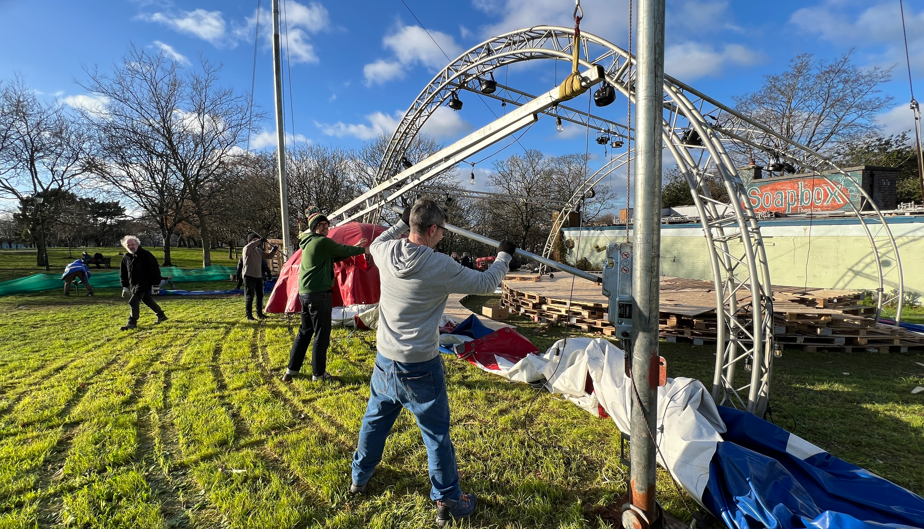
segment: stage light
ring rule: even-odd
[[[448,106],[455,111],[461,110],[463,106],[463,102],[459,98],[455,91],[451,93],[450,99],[448,103]]]
[[[495,92],[497,84],[493,77],[493,73],[489,72],[490,79],[478,78],[480,87],[479,89],[481,93],[486,94],[491,94]]]
[[[594,92],[594,102],[597,107],[604,107],[614,102],[616,96],[614,87],[607,83],[606,83]]]

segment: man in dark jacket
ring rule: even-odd
[[[265,240],[255,233],[251,233],[248,237],[248,243],[244,248],[242,252],[241,264],[239,273],[245,284],[246,319],[252,321],[256,319],[253,315],[253,307],[254,297],[256,297],[257,318],[262,320],[266,317],[263,313],[264,276],[263,269],[266,265],[264,260],[272,257],[277,252],[277,247],[273,244],[269,252],[264,251]]]
[[[139,309],[141,301],[157,314],[156,325],[168,319],[163,311],[153,299],[150,292],[153,285],[159,285],[162,279],[158,261],[151,253],[141,247],[139,239],[134,235],[124,236],[121,242],[127,251],[121,262],[120,279],[123,290],[123,298],[129,294],[130,316],[126,325],[120,328],[124,331],[136,328],[139,315]]]
[[[322,214],[315,207],[307,212],[308,230],[301,234],[299,243],[302,251],[299,276],[299,298],[302,306],[301,325],[290,351],[290,360],[286,371],[282,378],[283,382],[290,382],[300,370],[313,335],[312,361],[313,381],[333,378],[326,370],[327,358],[331,330],[332,308],[332,289],[334,285],[334,274],[333,263],[341,259],[369,252],[364,247],[368,242],[366,238],[360,239],[357,246],[341,245],[327,237],[330,226],[328,218]]]

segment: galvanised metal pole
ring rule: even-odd
[[[273,53],[275,100],[277,139],[277,157],[280,193],[283,246],[289,256],[293,249],[290,242],[287,190],[285,140],[284,136],[285,132],[283,114],[281,63],[279,21],[279,0],[272,0],[273,34]]]
[[[633,212],[634,234],[633,292],[635,299],[632,340],[632,379],[634,387],[631,420],[630,482],[632,505],[644,512],[647,520],[640,520],[634,511],[627,511],[622,521],[626,527],[645,527],[656,515],[656,447],[652,437],[656,431],[657,405],[657,389],[659,381],[659,292],[660,214],[663,100],[665,0],[639,0],[638,38],[636,70],[636,160],[635,203]]]
[[[518,248],[515,252],[515,254],[537,262],[551,268],[556,268],[562,271],[593,282],[598,283],[602,282],[602,278],[598,276],[532,253]],[[478,242],[494,247],[498,246],[500,242],[448,223],[445,223],[446,230],[457,234]],[[396,206],[392,206],[391,210],[400,215],[404,210]]]

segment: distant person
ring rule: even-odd
[[[61,278],[65,283],[64,295],[69,297],[72,289],[72,283],[80,279],[87,291],[87,296],[93,296],[93,291],[89,281],[91,273],[87,265],[81,258],[67,265]]]
[[[152,310],[157,316],[156,324],[160,324],[168,319],[151,295],[151,290],[154,285],[159,285],[162,280],[158,261],[151,253],[141,247],[140,241],[137,236],[129,235],[123,238],[121,243],[127,252],[122,259],[120,269],[120,281],[123,288],[122,298],[129,296],[130,316],[126,325],[119,329],[124,331],[136,328],[139,315],[139,309],[142,302]]]
[[[255,233],[250,233],[248,237],[248,244],[243,248],[241,262],[241,275],[245,288],[245,301],[246,319],[252,321],[266,318],[263,312],[264,280],[263,268],[265,264],[264,260],[272,257],[278,249],[275,245],[271,245],[269,253],[264,250],[266,240]],[[257,318],[253,314],[253,304],[256,296],[256,308]]]
[[[350,494],[363,494],[381,458],[387,438],[402,409],[406,407],[415,417],[427,451],[431,485],[430,498],[437,503],[437,524],[441,527],[455,518],[466,518],[476,509],[476,495],[463,493],[460,486],[455,452],[450,437],[450,411],[443,365],[439,350],[438,327],[449,295],[453,293],[474,294],[490,294],[507,272],[516,245],[509,241],[501,241],[496,261],[485,273],[478,273],[465,268],[446,255],[433,251],[445,233],[446,214],[437,203],[428,199],[419,199],[402,214],[401,221],[378,237],[371,245],[371,251],[379,269],[381,284],[380,313],[377,331],[377,353],[370,383],[370,396],[362,422],[357,448],[353,456]],[[411,227],[407,239],[400,236]]]
[[[95,264],[96,268],[101,268],[102,266],[105,262],[105,258],[103,254],[98,252],[96,252],[93,256],[91,263]]]
[[[327,361],[327,352],[330,340],[332,313],[332,289],[335,283],[333,266],[334,262],[348,257],[360,255],[369,251],[364,247],[369,241],[363,238],[354,246],[340,244],[327,237],[330,226],[329,219],[316,208],[312,208],[306,212],[308,230],[301,234],[299,244],[302,251],[299,275],[299,299],[302,307],[300,328],[290,350],[290,360],[282,381],[289,382],[298,374],[302,366],[309,345],[314,335],[314,342],[312,348],[312,381],[327,380],[333,377],[326,371]]]
[[[473,269],[473,262],[471,258],[468,253],[469,252],[463,252],[462,259],[461,257],[460,263],[463,267],[471,269]]]
[[[85,264],[91,264],[92,259],[91,258],[88,252],[84,251],[81,256],[81,261]]]
[[[459,262],[460,260],[458,255],[456,252],[452,252],[451,255],[451,257],[454,261]]]

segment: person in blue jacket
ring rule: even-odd
[[[81,280],[87,291],[87,296],[93,296],[93,291],[89,281],[91,274],[89,269],[82,259],[78,259],[71,263],[66,267],[62,276],[61,280],[65,282],[65,288],[64,292],[65,296],[70,296],[72,289],[72,284],[77,280]]]

